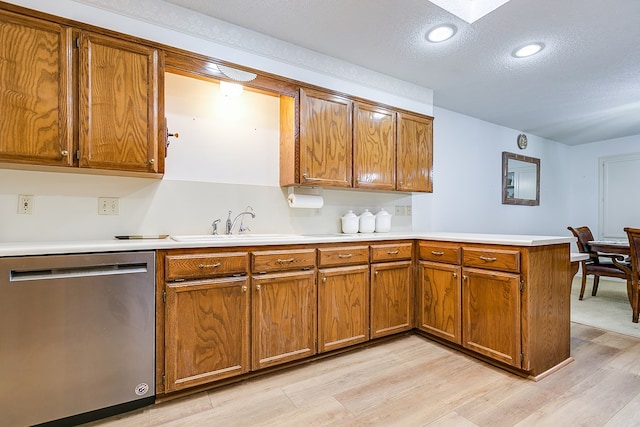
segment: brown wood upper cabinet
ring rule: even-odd
[[[72,33],[70,28],[53,23],[23,16],[0,10],[0,136],[0,161],[16,163],[67,166],[73,164],[72,95],[71,55]]]
[[[0,131],[3,136],[0,140],[0,162],[23,164],[25,168],[48,166],[80,167],[84,170],[110,170],[117,174],[140,173],[158,175],[164,171],[163,64],[163,56],[159,50],[136,42],[98,34],[49,21],[0,10],[0,118]]]
[[[79,166],[84,167],[158,173],[164,170],[164,148],[161,156],[159,147],[164,147],[164,137],[160,137],[159,123],[160,87],[162,87],[161,56],[157,49],[135,43],[90,33],[82,33],[80,37],[79,102]]]
[[[354,187],[387,190],[395,190],[396,166],[396,137],[395,133],[396,125],[396,113],[388,109],[356,101],[354,105]]]
[[[299,182],[303,184],[324,185],[342,187],[352,187],[352,123],[351,119],[352,101],[346,98],[317,91],[301,89],[300,94],[300,155]]]
[[[433,136],[432,118],[405,113],[398,113],[397,138],[397,175],[396,189],[400,191],[427,192],[432,192]]]
[[[321,91],[302,88],[298,98],[286,95],[281,96],[280,111],[280,186],[306,185],[420,192],[431,192],[432,148],[432,118],[415,114],[400,112],[390,108]]]

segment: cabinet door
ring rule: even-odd
[[[479,269],[463,268],[462,296],[463,318],[463,343],[464,347],[518,368],[521,364],[521,348],[520,275],[500,272],[493,272]]]
[[[319,270],[318,299],[318,352],[328,351],[367,341],[369,336],[369,265],[323,269]]]
[[[245,373],[249,370],[249,302],[248,279],[244,277],[235,277],[193,282],[183,282],[167,284],[165,334],[165,361],[166,391],[173,391]]]
[[[81,33],[79,83],[79,163],[81,167],[160,173],[164,171],[164,138],[159,138],[164,128],[164,119],[158,114],[163,97],[162,59],[157,49],[134,43],[89,33]]]
[[[371,265],[371,338],[376,338],[412,329],[413,302],[412,261],[401,261]]]
[[[424,331],[461,345],[461,267],[447,264],[421,261],[419,269],[418,298],[418,314],[419,328]]]
[[[396,113],[390,110],[363,103],[355,102],[354,107],[354,187],[389,190],[395,189],[396,162],[395,158],[396,144]]]
[[[352,123],[351,119],[352,103],[349,99],[321,92],[301,89],[300,94],[300,184],[352,187]]]
[[[252,277],[252,313],[253,317],[252,338],[252,370],[263,368],[310,356],[316,353],[316,308],[317,304],[315,280],[315,270],[268,274]]]
[[[72,102],[71,53],[72,34],[71,29],[52,23],[15,15],[9,12],[0,11],[0,161],[68,166],[73,162]]]
[[[396,189],[403,191],[432,192],[433,133],[432,126],[432,119],[398,112],[397,159],[397,178]]]

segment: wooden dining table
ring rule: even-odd
[[[630,255],[630,248],[628,240],[600,240],[598,241],[589,241],[588,243],[592,250],[599,252],[610,254]]]

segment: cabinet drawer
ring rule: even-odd
[[[520,252],[516,250],[487,249],[477,248],[463,248],[463,266],[476,267],[485,269],[498,270],[517,273],[520,272]]]
[[[343,246],[345,247],[318,248],[319,256],[319,266],[322,267],[358,264],[364,264],[368,263],[368,246]]]
[[[412,259],[412,251],[413,243],[399,243],[395,244],[391,244],[371,245],[371,261],[373,262],[390,261]]]
[[[235,252],[233,253],[217,253],[187,254],[167,255],[165,259],[165,280],[170,281],[207,278],[223,276],[227,276],[235,274],[246,274],[248,271],[248,252]]]
[[[450,264],[461,264],[461,246],[454,244],[450,244],[438,242],[429,243],[423,242],[419,242],[419,256],[421,260],[445,263]]]
[[[287,270],[309,269],[315,267],[315,249],[298,249],[294,250],[260,251],[252,253],[252,272],[257,273]]]

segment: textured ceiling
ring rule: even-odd
[[[528,133],[571,145],[640,134],[640,0],[563,0],[511,0],[470,24],[426,0],[166,0],[171,3],[412,83],[434,90],[434,105]],[[440,23],[453,23],[459,28],[454,39],[438,44],[425,43],[425,31]],[[541,41],[547,46],[539,55],[518,60],[510,55],[514,49],[532,41]]]

